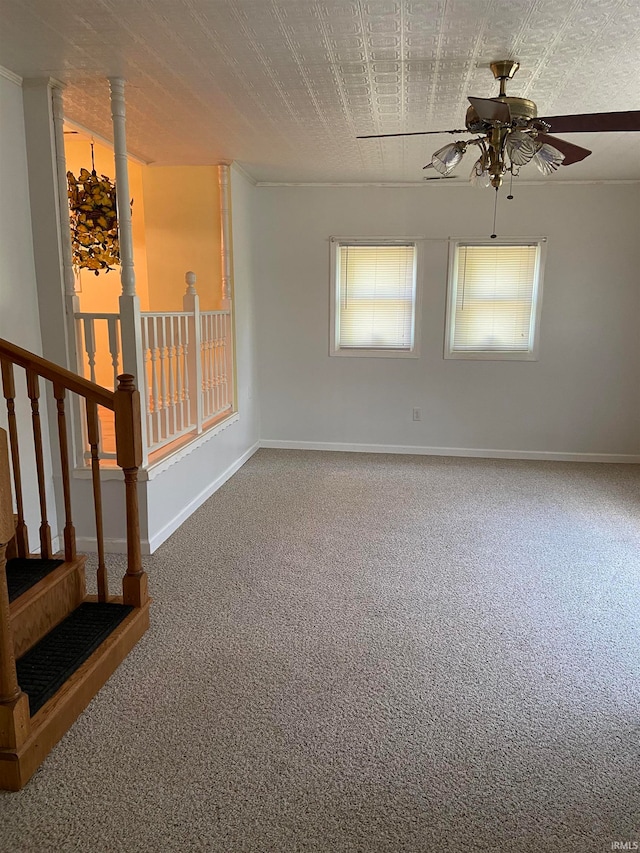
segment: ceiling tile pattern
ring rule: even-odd
[[[118,75],[126,78],[129,148],[143,159],[162,164],[200,164],[235,159],[257,180],[319,182],[420,181],[432,151],[451,138],[439,136],[357,141],[356,135],[456,128],[463,126],[468,94],[490,98],[498,92],[488,65],[494,59],[517,58],[522,65],[508,91],[535,100],[541,114],[640,109],[640,4],[635,0],[261,0],[61,0],[0,0],[0,64],[25,77],[52,75],[66,83],[65,106],[68,117],[105,136],[111,136],[107,76]],[[571,135],[572,141],[594,148],[593,156],[556,174],[561,179],[640,179],[640,134]],[[533,167],[522,176],[537,179]]]

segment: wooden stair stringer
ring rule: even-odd
[[[49,753],[133,648],[149,627],[149,600],[141,607],[135,608],[86,661],[78,668],[55,694],[31,719],[31,732],[26,741],[17,749],[0,749],[0,789],[18,791],[24,786]]]
[[[66,562],[53,570],[10,604],[10,619],[13,636],[15,658],[19,658],[83,602],[86,596],[85,571],[86,555],[79,555],[72,561]]]

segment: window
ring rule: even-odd
[[[416,330],[418,249],[416,241],[383,239],[373,240],[344,240],[332,238],[331,247],[332,298],[331,303],[331,355],[387,357],[418,357]]]
[[[497,244],[493,243],[455,241],[451,244],[445,349],[445,358],[536,360],[537,356],[537,343],[541,298],[544,240],[530,240]]]

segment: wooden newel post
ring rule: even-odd
[[[6,431],[0,429],[0,748],[17,748],[24,743],[30,732],[30,717],[28,696],[20,691],[17,679],[13,640],[10,622],[10,610],[5,568],[6,562],[6,546],[15,533],[12,504],[7,437]]]
[[[123,603],[139,607],[148,601],[147,574],[142,570],[137,486],[138,470],[142,462],[142,446],[140,396],[135,387],[134,378],[130,373],[118,376],[118,387],[115,393],[115,423],[117,464],[123,469],[125,482],[127,537],[127,571],[123,579]]]

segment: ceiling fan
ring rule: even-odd
[[[470,146],[477,146],[479,155],[472,168],[471,182],[476,185],[499,189],[507,172],[514,178],[522,166],[532,161],[544,175],[550,175],[562,165],[567,166],[583,160],[593,152],[551,134],[558,133],[585,132],[640,131],[640,110],[635,111],[557,116],[538,118],[536,104],[528,99],[506,95],[506,81],[512,79],[520,65],[515,60],[503,60],[491,63],[490,67],[500,86],[498,97],[489,99],[470,97],[465,121],[466,129],[370,135],[356,137],[362,139],[397,137],[441,133],[458,134],[462,133],[473,134],[474,138],[452,142],[436,151],[424,169],[433,168],[443,177],[448,177],[459,163]]]

